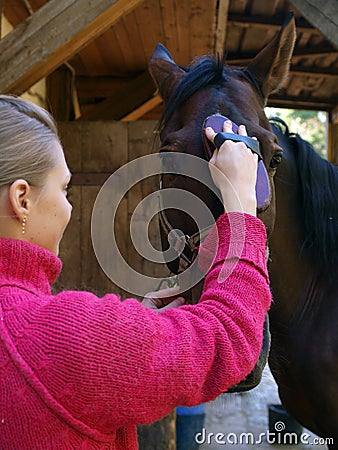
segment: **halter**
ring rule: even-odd
[[[163,229],[167,236],[170,245],[178,254],[179,266],[178,273],[181,273],[191,266],[197,256],[200,244],[205,239],[213,225],[206,227],[190,236],[185,234],[178,233],[177,229],[172,227],[168,219],[163,206],[161,193],[159,196],[159,221]],[[161,177],[160,182],[159,191],[163,190],[163,181]],[[183,250],[180,252],[183,244]]]

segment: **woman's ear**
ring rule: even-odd
[[[21,221],[23,216],[25,216],[29,213],[31,206],[31,201],[29,197],[29,194],[31,190],[30,186],[26,180],[20,179],[12,183],[9,188],[9,200],[10,206],[13,211],[14,215],[16,215]]]

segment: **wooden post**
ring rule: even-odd
[[[176,414],[174,410],[173,412],[168,415],[162,419],[152,424],[146,425],[138,426],[138,436],[139,450],[176,450]]]
[[[328,136],[329,137],[328,142],[328,160],[334,164],[338,165],[338,104],[333,110],[329,112]]]
[[[73,120],[75,116],[72,99],[72,73],[64,64],[46,78],[46,103],[49,110],[57,121],[68,121]]]

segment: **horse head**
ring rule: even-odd
[[[149,64],[149,70],[163,99],[165,109],[159,125],[159,132],[161,144],[161,151],[188,153],[205,159],[202,135],[203,124],[206,117],[215,114],[220,114],[229,118],[235,123],[246,125],[248,136],[255,136],[259,141],[264,163],[269,180],[272,195],[269,204],[258,213],[270,234],[274,226],[275,209],[273,177],[280,162],[282,150],[264,112],[268,96],[279,88],[287,77],[295,40],[295,22],[291,13],[285,21],[280,31],[268,45],[262,49],[246,68],[228,67],[223,59],[209,56],[197,58],[187,69],[177,65],[164,45],[158,44]],[[163,179],[163,187],[178,187],[194,193],[211,209],[216,218],[222,213],[222,206],[213,194],[202,188],[195,181],[181,176],[165,175]],[[167,210],[168,221],[189,235],[197,231],[193,220],[181,212]],[[169,265],[173,272],[177,272],[177,261]],[[168,248],[166,237],[162,236],[162,246]]]

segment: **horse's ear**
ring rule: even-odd
[[[166,103],[177,85],[182,78],[185,74],[185,71],[178,66],[175,62],[167,49],[162,44],[158,44],[150,60],[149,65],[149,70],[152,77],[153,78],[163,100]]]
[[[293,13],[289,13],[283,24],[282,28],[276,37],[265,47],[257,55],[250,63],[248,67],[257,80],[266,99],[271,93],[276,91],[285,82],[288,75],[290,63],[296,37],[295,22]]]

